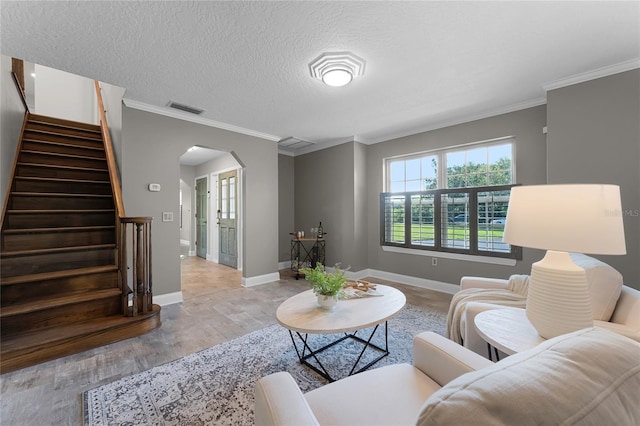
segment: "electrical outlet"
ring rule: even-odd
[[[432,266],[437,266],[437,260],[439,259],[435,258],[432,258]]]

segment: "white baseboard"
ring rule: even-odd
[[[190,245],[190,241],[188,240],[181,239],[180,242],[181,245]]]
[[[269,283],[280,280],[280,275],[277,271],[273,273],[267,274],[259,276],[249,277],[242,277],[241,282],[242,286],[246,287],[250,287],[263,284]]]
[[[278,265],[278,270],[287,269],[289,269],[291,266],[291,261],[285,261],[283,262],[279,262]]]
[[[189,251],[188,256],[192,257],[195,256],[196,256],[196,252],[195,250],[193,251]]]
[[[363,279],[367,277],[371,277],[399,283],[449,294],[454,294],[460,290],[460,286],[453,284],[432,280],[405,275],[378,270],[372,269],[366,269],[354,272],[350,271],[346,272],[347,277],[352,280],[359,279]]]
[[[163,306],[170,305],[170,304],[179,303],[183,302],[183,297],[181,291],[177,292],[169,293],[168,294],[156,295],[153,296],[153,303]]]
[[[369,277],[377,278],[417,287],[436,291],[449,294],[454,294],[460,290],[460,286],[459,285],[421,278],[405,275],[383,271],[372,269],[366,269],[358,271],[347,271],[345,275],[351,280],[362,279]],[[333,271],[333,267],[327,267],[327,271]]]

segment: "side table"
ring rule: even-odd
[[[493,347],[496,359],[499,360],[498,349],[505,354],[509,355],[532,348],[546,340],[538,334],[527,318],[525,309],[515,308],[504,308],[489,310],[479,313],[474,320],[477,333],[488,343],[489,359],[493,360],[491,349]]]

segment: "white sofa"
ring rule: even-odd
[[[605,321],[594,319],[594,326],[610,330],[640,342],[640,291],[621,284],[619,296],[609,320]],[[460,333],[465,347],[483,356],[487,357],[487,344],[477,333],[474,323],[474,317],[483,311],[505,307],[497,304],[478,302],[471,302],[466,305],[465,310],[460,319]],[[462,277],[460,285],[461,290],[473,288],[498,289],[507,289],[508,280],[478,277]]]
[[[636,400],[640,382],[640,343],[606,330],[590,328],[551,339],[528,351],[513,355],[495,364],[483,357],[437,334],[426,332],[414,337],[413,365],[403,364],[385,366],[342,379],[304,394],[299,389],[291,375],[281,372],[261,378],[255,387],[255,424],[260,425],[302,426],[307,425],[429,425],[564,424],[623,425],[640,424],[640,406]]]

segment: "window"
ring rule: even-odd
[[[381,194],[381,245],[488,256],[520,258],[520,250],[502,242],[510,191],[513,184],[513,138],[485,143],[386,160],[387,192]]]

